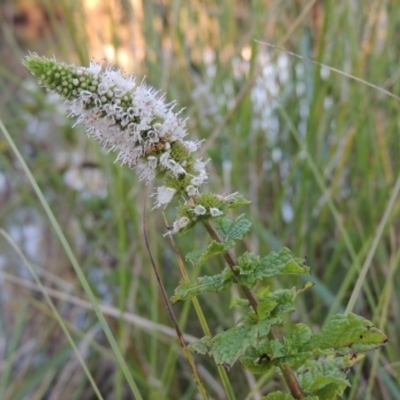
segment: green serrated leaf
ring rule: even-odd
[[[212,340],[214,345],[211,351],[216,363],[223,366],[229,370],[234,363],[244,354],[246,350],[251,344],[251,338],[247,337],[251,327],[246,325],[242,325],[230,329],[215,336]]]
[[[191,262],[194,266],[198,266],[205,262],[208,258],[214,255],[223,253],[225,250],[225,244],[214,241],[212,241],[206,249],[196,250],[198,251],[193,251],[187,254],[186,259]]]
[[[280,391],[275,391],[277,392],[270,393],[266,396],[261,397],[261,400],[296,400],[291,395],[287,393],[283,393]]]
[[[308,342],[312,334],[310,328],[303,324],[296,324],[290,334],[283,338],[283,343],[276,339],[274,340],[262,339],[255,342],[240,359],[240,361],[244,367],[254,373],[264,373],[274,366],[278,367],[284,365],[288,365],[297,369],[306,362],[310,357],[322,354],[317,348],[313,351],[302,351],[303,344]],[[278,319],[268,321],[273,324],[277,323]]]
[[[358,362],[365,357],[365,354],[363,353],[349,353],[342,356],[342,369],[346,371],[347,370],[351,368],[354,364]]]
[[[295,400],[295,398],[291,396],[291,395],[287,393],[282,393],[281,391],[278,391],[271,393],[266,396],[261,397],[261,400]],[[304,400],[319,400],[318,396],[308,396],[301,398]]]
[[[209,338],[203,338],[201,341],[194,343],[193,350],[204,354],[208,354],[214,357],[215,361],[218,365],[222,365],[229,370],[234,363],[248,351],[252,346],[261,342],[267,342],[259,338],[266,338],[270,331],[272,325],[279,320],[275,318],[270,320],[257,321],[257,318],[248,318],[247,323],[230,329],[220,333],[215,336],[210,340]],[[258,357],[255,350],[252,351],[253,358]],[[253,312],[253,317],[256,315]]]
[[[249,347],[246,352],[239,360],[243,367],[254,374],[263,374],[267,373],[270,369],[274,367],[274,364],[269,361],[268,355],[257,350],[253,347]],[[267,340],[262,341],[265,345],[267,342]]]
[[[284,343],[287,350],[287,354],[290,354],[294,352],[298,352],[302,349],[305,344],[309,342],[313,335],[312,331],[307,325],[300,323],[294,325],[291,331],[288,335],[283,338]]]
[[[386,336],[369,321],[360,316],[353,314],[343,315],[335,314],[319,333],[314,336],[310,342],[305,345],[304,349],[318,348],[323,349],[334,349],[336,353],[342,354],[349,353],[365,352],[374,349],[378,348],[386,344],[388,340]]]
[[[312,360],[308,360],[298,372],[298,381],[305,393],[312,393],[318,396],[320,400],[332,400],[335,396],[342,395],[345,389],[350,385],[342,368],[342,360],[335,358],[322,358],[324,359]]]
[[[205,336],[198,341],[194,342],[187,346],[188,350],[196,352],[200,354],[205,354],[209,355],[213,345],[212,339],[208,336]]]
[[[266,297],[261,301],[259,302],[257,308],[257,312],[260,318],[265,318],[270,315],[270,313],[274,310],[278,303],[272,298],[270,297]]]
[[[224,216],[216,219],[215,225],[223,241],[223,243],[212,241],[206,249],[193,251],[187,254],[186,259],[196,266],[198,266],[205,262],[211,256],[222,253],[235,246],[235,241],[243,238],[250,228],[251,224],[249,221],[244,218],[244,214],[235,220],[233,220],[227,216]]]
[[[284,357],[287,353],[287,351],[284,345],[278,339],[274,339],[269,342],[269,348],[267,353],[272,360],[278,358]]]
[[[196,264],[202,255],[205,251],[204,249],[198,249],[200,250],[196,250],[189,252],[186,256],[186,260],[190,262],[192,265],[196,265]]]
[[[292,367],[297,368],[301,367],[310,357],[321,354],[321,351],[319,349],[315,349],[312,351],[306,351],[302,350],[303,345],[309,341],[313,334],[311,330],[307,325],[299,323],[293,326],[292,330],[287,336],[283,337],[284,354],[281,358],[277,358],[272,360],[276,366],[287,365]]]
[[[217,230],[224,242],[226,250],[234,246],[236,240],[242,239],[250,229],[251,225],[250,221],[246,219],[244,213],[234,220],[227,216],[222,217],[217,220],[215,224]]]
[[[277,391],[269,394],[266,396],[261,397],[261,400],[296,400],[290,394],[286,393],[282,393],[281,391]],[[301,398],[304,400],[319,400],[318,396],[308,396]]]
[[[292,256],[290,250],[287,248],[283,248],[278,252],[273,252],[261,259],[253,253],[246,253],[238,258],[238,264],[236,268],[239,272],[238,279],[240,283],[248,288],[252,288],[259,281],[266,278],[270,278],[285,274],[310,274],[310,268],[305,265],[305,260],[302,258],[297,258]]]
[[[251,338],[253,344],[261,338],[265,337],[270,333],[272,325],[277,323],[279,319],[275,318],[270,318],[268,319],[264,319],[260,320],[253,325],[252,326],[250,331],[249,332],[248,337]]]
[[[284,313],[296,311],[295,310],[294,304],[297,294],[309,288],[311,286],[307,283],[303,288],[280,289],[270,293],[269,288],[263,288],[257,292],[257,296],[259,299],[258,309],[262,316],[268,315],[270,314],[276,316]]]
[[[263,363],[258,364],[258,361],[250,358],[249,359],[245,356],[240,358],[240,362],[243,368],[248,371],[255,375],[262,375],[267,373],[275,366],[270,363],[268,365],[264,365]]]
[[[223,272],[219,274],[211,276],[205,276],[197,278],[195,282],[190,282],[182,280],[179,285],[175,290],[174,295],[170,299],[173,304],[179,301],[187,300],[204,292],[220,292],[227,289],[232,285],[233,281],[233,274],[229,268],[225,268]]]

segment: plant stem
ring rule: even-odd
[[[305,396],[290,366],[284,365],[279,367],[281,371],[285,381],[292,395],[296,400],[303,399]],[[233,272],[234,276],[238,276],[238,271],[234,268],[237,264],[236,258],[230,250],[228,250],[224,253],[224,257],[228,265]],[[257,314],[257,307],[258,303],[256,298],[250,290],[237,282],[240,286],[245,295],[256,314]],[[203,222],[206,229],[212,239],[220,243],[223,243],[223,240],[220,236],[216,229],[208,222]],[[276,335],[271,331],[269,335],[268,335],[270,339],[276,339]]]
[[[236,277],[238,275],[238,271],[234,268],[237,264],[236,259],[232,252],[228,250],[224,253],[224,257],[228,265]],[[252,308],[257,314],[257,304],[258,306],[257,300],[249,289],[239,284],[242,290],[246,297],[249,301]],[[203,222],[204,225],[211,238],[220,243],[223,243],[223,239],[221,238],[219,234],[213,226],[208,222]]]
[[[125,320],[123,317],[123,312],[125,308],[125,303],[127,295],[127,271],[126,264],[127,242],[126,228],[125,223],[123,201],[124,194],[123,190],[122,169],[118,168],[116,175],[117,175],[116,184],[116,215],[118,215],[117,225],[118,239],[118,243],[119,247],[118,251],[119,267],[119,304],[120,314],[118,330],[118,339],[121,350],[126,350],[125,331]],[[121,400],[123,391],[123,372],[120,366],[118,365],[116,376],[116,392],[115,396],[116,400]]]
[[[197,386],[199,392],[204,400],[208,400],[209,398],[205,388],[199,376],[193,359],[190,351],[187,349],[185,341],[172,307],[158,271],[150,249],[146,226],[146,201],[144,201],[143,210],[143,231],[146,247],[150,260],[161,294],[165,306],[166,306],[169,316],[177,334],[180,346],[182,347],[183,353],[185,357]],[[147,199],[147,192],[145,197]]]
[[[197,297],[193,297],[192,302],[194,307],[204,334],[207,336],[211,336],[211,332],[208,325],[199,301]],[[236,398],[233,389],[226,371],[224,367],[218,364],[218,372],[229,400],[235,400]],[[171,234],[170,239],[172,247],[176,255],[183,279],[188,282],[190,282],[189,276],[186,270],[183,262],[173,237]]]

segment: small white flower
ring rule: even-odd
[[[154,180],[156,173],[155,169],[147,162],[145,161],[141,161],[137,164],[136,168],[136,172],[139,180],[145,180],[148,182]]]
[[[92,97],[93,96],[92,92],[91,92],[87,90],[84,90],[80,92],[80,96],[83,101],[89,101]]]
[[[200,175],[196,176],[191,179],[190,183],[195,186],[200,186],[206,181],[207,177],[207,174],[204,170]]]
[[[185,228],[189,223],[190,222],[189,218],[185,217],[183,217],[181,218],[177,221],[177,227],[178,225],[179,229],[181,229]]]
[[[201,146],[202,141],[184,141],[184,144],[187,149],[190,152],[188,153],[192,153],[198,150]]]
[[[115,69],[109,64],[91,62],[88,68],[69,65],[30,54],[25,63],[33,74],[40,77],[42,85],[65,98],[69,108],[70,116],[76,117],[77,123],[84,125],[87,134],[95,139],[109,151],[117,152],[117,160],[135,169],[140,180],[152,181],[161,169],[167,170],[167,175],[178,178],[187,173],[186,169],[192,161],[174,159],[171,155],[173,144],[177,142],[186,147],[190,154],[200,147],[201,141],[183,141],[186,134],[186,120],[181,117],[182,110],[178,112],[173,111],[177,102],[166,103],[164,95],[142,82],[138,85],[134,76],[124,75],[120,69]],[[193,182],[192,187],[199,186],[206,180],[205,163],[199,161],[194,164]],[[191,194],[197,191],[193,188],[189,188]]]
[[[189,218],[185,217],[183,217],[178,220],[174,222],[172,226],[167,233],[164,234],[164,236],[171,235],[179,232],[185,228],[189,223],[190,222]]]
[[[79,68],[80,75],[81,74],[83,74],[85,70],[87,70],[92,74],[96,76],[97,75],[100,73],[102,68],[100,64],[97,63],[92,60],[90,63],[90,66],[87,68]]]
[[[193,212],[197,215],[202,215],[206,214],[206,208],[201,205],[197,205],[193,210]]]
[[[224,214],[222,211],[217,208],[213,207],[212,206],[209,210],[210,214],[212,217],[216,217],[220,216]]]
[[[206,165],[209,161],[210,160],[203,161],[200,159],[198,160],[196,160],[193,166],[195,170],[201,173],[202,172],[206,170]]]
[[[186,170],[176,161],[169,156],[171,155],[167,152],[161,155],[160,160],[159,160],[161,165],[173,172],[174,175],[177,176],[181,174],[186,174]]]
[[[184,168],[178,163],[176,163],[171,169],[171,170],[176,177],[183,174],[186,175],[186,172]]]
[[[154,169],[157,167],[158,160],[157,158],[153,156],[150,156],[147,158],[149,166]]]
[[[169,152],[164,152],[160,157],[159,161],[161,165],[167,168],[169,168],[170,163],[170,159],[171,161],[172,159],[170,155]]]
[[[188,185],[190,186],[187,186],[185,190],[186,190],[187,194],[191,197],[195,196],[199,194],[199,189],[192,185]]]
[[[156,192],[157,193],[152,194],[152,197],[156,197],[156,201],[155,205],[153,209],[158,208],[163,205],[165,206],[170,202],[177,191],[176,189],[167,187],[165,186],[160,186],[162,187],[157,187]]]
[[[100,96],[105,95],[109,90],[109,86],[103,80],[98,86],[97,91]]]

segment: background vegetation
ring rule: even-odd
[[[187,117],[191,137],[205,140],[204,157],[210,157],[210,188],[219,193],[240,192],[253,202],[245,211],[253,222],[252,236],[245,246],[262,255],[288,245],[298,257],[307,255],[316,286],[300,298],[293,322],[304,321],[318,330],[332,313],[345,310],[353,293],[355,312],[371,320],[392,340],[385,348],[371,354],[351,372],[352,387],[346,393],[348,399],[400,399],[400,317],[398,296],[400,247],[398,180],[400,168],[399,101],[357,81],[253,41],[265,40],[398,93],[400,86],[399,41],[400,17],[397,1],[235,0],[148,1],[110,0],[86,1],[12,0],[0,3],[0,117],[41,188],[99,302],[144,399],[195,399],[196,389],[163,306],[144,246],[141,228],[144,189],[130,170],[119,166],[66,118],[63,103],[40,89],[20,64],[28,50],[78,64],[87,64],[90,57],[105,58],[146,79],[153,86],[167,92],[167,100],[176,99]],[[0,143],[0,399],[92,399],[97,398],[70,345],[19,254],[5,238],[8,233],[32,265],[56,305],[104,399],[130,399],[134,398],[72,267],[18,159],[1,134]],[[182,276],[171,243],[161,235],[166,228],[160,210],[148,215],[151,245],[170,295]],[[256,399],[281,384],[275,376],[253,376],[236,366],[228,373],[237,399]],[[233,325],[237,319],[228,308],[230,298],[210,295],[199,297],[213,334]],[[213,398],[226,398],[212,359],[196,356],[200,373]],[[203,336],[200,325],[190,303],[175,307],[183,330],[191,338]],[[175,239],[182,255],[207,239],[201,227],[196,231]],[[202,273],[220,270],[223,261],[217,259],[203,267]],[[193,278],[201,271],[186,268]],[[301,285],[298,279],[281,285]]]

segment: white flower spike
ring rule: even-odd
[[[201,187],[207,180],[206,162],[195,158],[191,155],[201,147],[201,141],[183,140],[187,135],[185,119],[181,118],[181,111],[174,112],[175,102],[165,103],[165,97],[144,82],[138,83],[134,75],[124,75],[120,69],[113,69],[111,65],[103,65],[92,61],[87,68],[70,65],[36,55],[31,53],[25,60],[25,65],[34,75],[38,76],[41,84],[48,90],[56,93],[63,97],[69,107],[69,115],[76,118],[76,123],[85,126],[87,135],[94,138],[108,150],[117,153],[116,160],[135,170],[139,180],[144,180],[147,184],[159,176],[164,179],[165,185],[158,187],[151,196],[155,198],[154,208],[165,207],[171,202],[175,195],[179,195],[185,205],[167,234],[181,232],[190,222],[194,222],[202,216],[217,217],[224,213],[218,209],[218,197],[214,194],[215,207],[208,206],[214,202],[201,202]]]

